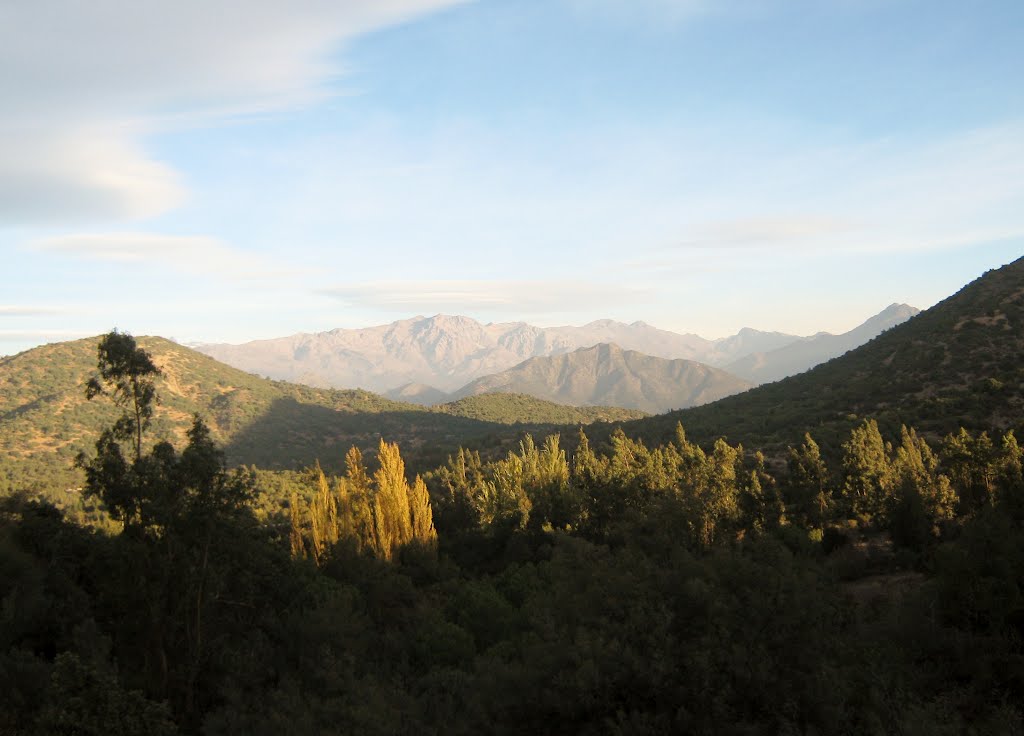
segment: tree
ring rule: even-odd
[[[316,490],[310,508],[312,547],[314,561],[319,562],[338,541],[340,536],[337,501],[329,486],[327,479],[320,466],[318,461],[313,472],[316,485]]]
[[[811,526],[821,527],[827,519],[832,504],[832,494],[827,466],[821,456],[819,447],[809,433],[805,433],[804,441],[798,449],[790,448],[788,463],[791,500]]]
[[[963,513],[976,511],[982,507],[994,504],[995,486],[998,462],[993,444],[985,431],[977,437],[972,437],[968,431],[961,427],[957,434],[950,434],[944,439],[941,454],[944,469],[960,497]]]
[[[408,483],[405,476],[405,466],[396,443],[387,443],[381,438],[378,454],[379,468],[374,475],[376,490],[374,500],[373,513],[377,552],[385,559],[391,560],[398,548],[407,543],[412,537],[412,532]]]
[[[843,444],[843,466],[845,477],[842,495],[851,513],[868,519],[884,517],[888,510],[892,489],[891,471],[887,448],[882,438],[876,420],[868,419],[860,426],[853,429],[849,440]]]
[[[411,519],[411,529],[412,535],[410,540],[426,547],[436,547],[437,541],[437,534],[433,524],[432,512],[428,490],[421,476],[417,475],[411,488],[409,500]]]
[[[937,459],[923,438],[918,437],[915,431],[904,426],[901,430],[901,444],[897,449],[892,465],[896,494],[894,507],[891,512],[890,527],[895,542],[909,547],[920,548],[939,534],[938,522],[953,518],[957,501],[957,497],[947,477],[939,472]]]
[[[116,329],[102,337],[98,347],[98,366],[100,377],[91,377],[86,386],[86,395],[89,400],[109,391],[116,405],[125,407],[125,412],[112,428],[113,436],[120,440],[132,440],[134,444],[134,456],[137,461],[142,456],[142,436],[152,417],[156,394],[153,378],[160,373],[148,352],[138,347],[135,340],[130,334],[119,333]]]

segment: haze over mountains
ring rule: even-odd
[[[251,373],[320,387],[361,388],[404,400],[427,404],[445,400],[447,394],[466,395],[461,389],[479,378],[503,372],[531,358],[560,355],[606,343],[657,358],[695,361],[733,373],[751,383],[760,383],[807,369],[860,344],[918,312],[908,305],[893,305],[854,330],[839,336],[822,333],[808,337],[745,328],[735,335],[715,340],[662,330],[640,321],[629,324],[603,319],[585,325],[541,328],[523,322],[482,324],[468,317],[443,315],[421,316],[363,329],[338,329],[321,333],[307,333],[240,344],[207,344],[196,349],[218,360]],[[737,381],[737,390],[747,385]]]

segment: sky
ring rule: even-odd
[[[237,342],[443,313],[548,326],[610,318],[715,338],[749,327],[803,334],[846,331],[896,301],[926,309],[988,270],[1024,256],[1024,2],[977,0],[270,0],[0,0],[0,356],[49,342],[120,330],[193,342]]]

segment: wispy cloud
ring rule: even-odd
[[[645,295],[636,289],[616,285],[567,281],[513,281],[459,280],[455,281],[393,281],[350,284],[319,290],[321,294],[333,297],[349,305],[407,313],[424,312],[524,313],[567,312],[581,311],[624,303],[642,303]]]
[[[699,248],[776,246],[780,244],[791,246],[808,241],[818,240],[840,233],[848,233],[855,230],[857,226],[851,222],[839,219],[819,216],[743,218],[736,220],[703,224],[694,228],[692,239],[683,241],[673,246]]]
[[[178,205],[184,193],[175,173],[146,152],[139,141],[157,128],[220,115],[282,109],[318,100],[341,70],[328,57],[348,38],[453,4],[458,0],[312,0],[299,5],[281,0],[211,0],[201,3],[82,3],[75,0],[55,0],[46,2],[6,3],[0,10],[0,223],[47,223],[115,217],[147,217]]]
[[[50,316],[64,313],[64,310],[53,307],[26,305],[4,305],[0,304],[0,318],[5,317],[27,317]]]
[[[244,279],[279,278],[289,271],[263,257],[234,248],[218,239],[205,236],[177,236],[140,232],[72,234],[34,241],[26,246],[31,250],[99,262],[165,266],[184,273],[211,275],[224,279]]]

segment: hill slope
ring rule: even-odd
[[[721,435],[753,447],[797,443],[804,431],[811,431],[817,439],[836,444],[861,417],[874,416],[892,437],[902,423],[913,424],[926,433],[943,434],[962,426],[975,429],[1020,428],[1024,413],[1024,258],[996,270],[990,271],[954,295],[855,350],[806,372],[706,406],[630,423],[625,430],[650,437],[666,437],[679,420],[693,437],[704,442]]]
[[[180,445],[194,412],[204,417],[231,465],[256,464],[265,468],[297,468],[319,461],[327,468],[339,467],[346,449],[353,444],[372,452],[380,436],[399,441],[410,465],[433,465],[464,443],[508,443],[523,429],[522,422],[540,432],[530,415],[537,407],[512,404],[500,398],[480,397],[474,414],[489,417],[485,422],[457,409],[432,410],[356,390],[325,390],[262,379],[220,363],[207,356],[162,338],[140,337],[137,343],[151,353],[162,374],[156,381],[160,400],[149,437],[154,441],[167,439]],[[78,451],[90,451],[101,428],[112,424],[118,413],[110,401],[101,397],[89,402],[84,397],[84,382],[95,373],[97,337],[53,344],[0,359],[0,492],[15,487],[53,488],[80,485],[81,475],[71,466]],[[546,413],[568,423],[589,422],[596,413],[567,407],[548,408]],[[635,418],[635,414],[614,409],[604,411],[608,419]]]
[[[489,422],[530,424],[565,425],[591,424],[597,422],[620,422],[644,417],[644,411],[605,406],[570,406],[540,399],[530,395],[498,392],[470,396],[434,407],[436,411]]]
[[[749,388],[750,384],[724,372],[696,362],[679,359],[669,360],[622,349],[612,343],[599,345],[556,356],[532,358],[506,371],[476,380],[453,395],[462,397],[494,392],[519,393],[574,406],[609,405],[656,413],[676,408],[699,405]]]
[[[724,366],[724,370],[756,384],[768,383],[803,372],[826,361],[839,356],[867,342],[886,330],[903,323],[921,311],[906,304],[892,304],[882,312],[850,331],[837,335],[823,333],[794,341],[768,352],[753,352]]]

